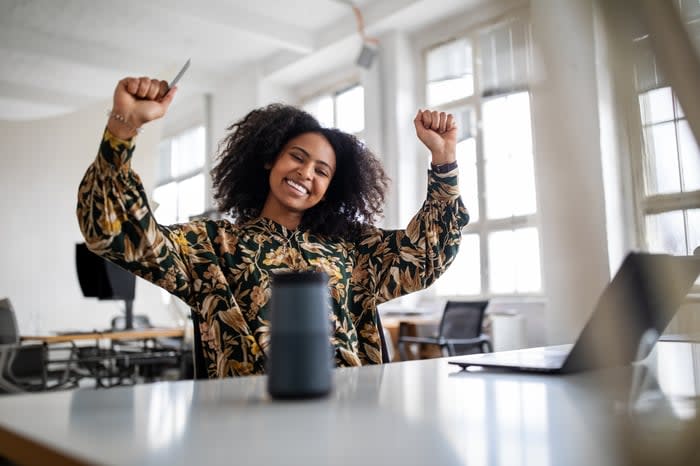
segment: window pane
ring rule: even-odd
[[[490,292],[495,293],[511,293],[536,292],[541,290],[539,247],[538,233],[536,228],[524,228],[515,230],[494,232],[489,235],[489,249]]]
[[[510,141],[511,147],[511,151],[515,153],[532,154],[532,137],[530,113],[530,97],[528,92],[523,92],[512,94],[506,97],[508,116],[509,116],[508,127],[503,129],[508,131],[506,139]]]
[[[435,283],[437,295],[476,295],[480,294],[481,288],[480,260],[479,245],[479,237],[475,234],[463,235],[458,254],[448,269]]]
[[[172,172],[173,176],[179,176],[198,169],[204,166],[206,145],[205,138],[205,128],[201,126],[188,131],[173,139],[172,144]]]
[[[364,88],[361,86],[354,86],[354,87],[337,95],[336,100],[336,127],[348,133],[355,134],[361,132],[364,128]]]
[[[167,140],[159,143],[158,151],[159,149],[158,170],[157,177],[159,182],[169,179],[171,176],[171,162],[170,158],[171,150],[171,140]]]
[[[672,122],[655,125],[645,128],[644,133],[647,152],[647,193],[651,194],[680,192],[680,181],[678,161],[678,155],[675,134],[675,124]]]
[[[682,107],[674,94],[674,100],[676,116],[677,119],[685,117],[685,115]]]
[[[670,121],[674,119],[674,111],[673,107],[674,103],[670,86],[662,88],[655,89],[642,94],[639,96],[642,121],[645,125],[648,124]]]
[[[323,127],[334,127],[334,110],[332,97],[328,95],[324,95],[312,100],[305,105],[304,105],[303,109],[315,117]]]
[[[427,105],[432,106],[466,97],[473,94],[473,72],[471,43],[464,38],[447,43],[431,50],[426,55],[427,79]]]
[[[507,218],[513,215],[512,195],[511,190],[514,184],[512,177],[511,165],[508,160],[496,159],[485,161],[485,175],[486,201],[487,217],[491,219]]]
[[[635,40],[634,45],[635,49],[633,54],[636,91],[644,91],[658,87],[666,81],[663,71],[657,64],[655,56],[651,46],[651,40],[648,36]]]
[[[682,120],[678,122],[678,140],[680,157],[682,169],[683,183],[683,191],[691,191],[700,189],[700,150],[690,129],[687,120]]]
[[[492,99],[483,104],[483,121],[486,201],[488,218],[504,218],[516,215],[526,215],[536,212],[536,203],[529,100],[529,93],[519,93]]]
[[[474,137],[458,142],[456,149],[456,155],[459,168],[459,187],[463,202],[469,212],[470,218],[470,222],[475,222],[479,220],[478,186],[477,176],[476,153],[476,146]]]
[[[433,106],[457,100],[473,93],[473,82],[471,77],[448,79],[440,81],[429,82],[427,88],[427,100],[428,106]]]
[[[457,140],[460,141],[471,138],[476,136],[475,114],[472,108],[467,107],[453,112],[454,117],[458,130]]]
[[[534,175],[534,165],[531,158],[521,157],[517,157],[513,162],[510,168],[512,172],[512,179],[513,183],[510,189],[511,193],[511,209],[512,215],[528,215],[536,212],[535,180]]]
[[[499,158],[505,159],[508,155],[509,151],[508,138],[503,136],[505,131],[507,131],[512,125],[509,119],[507,104],[507,97],[488,99],[483,105],[482,110],[482,119],[484,146],[486,157],[493,160]]]
[[[680,8],[681,16],[685,22],[690,22],[694,20],[700,19],[700,1],[696,0],[684,0],[680,2]]]
[[[204,174],[199,174],[183,181],[178,184],[178,221],[183,222],[188,221],[191,216],[201,214],[205,209],[205,199]]]
[[[158,205],[154,211],[154,215],[158,223],[166,225],[177,223],[177,184],[173,182],[155,188],[152,198]]]
[[[661,253],[668,253],[678,255],[685,255],[687,251],[685,236],[685,227],[684,223],[683,212],[679,210],[660,214],[646,215],[647,243],[647,247],[650,252]]]
[[[687,211],[686,210],[687,215],[688,233],[688,254],[693,254],[696,248],[700,247],[700,209],[692,209]]]
[[[482,95],[486,96],[501,95],[518,89],[522,89],[528,85],[529,72],[527,44],[529,33],[529,25],[526,21],[518,19],[500,24],[494,27],[488,28],[480,32],[479,40],[482,64],[481,69],[481,81]]]

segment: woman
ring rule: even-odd
[[[381,212],[387,179],[377,159],[359,140],[338,130],[323,128],[311,115],[290,106],[274,105],[253,111],[229,128],[230,133],[220,146],[219,162],[212,172],[215,197],[221,210],[231,214],[236,222],[204,220],[169,226],[156,224],[139,177],[129,168],[136,134],[142,125],[165,115],[177,89],[168,90],[166,82],[144,78],[124,78],[115,88],[113,107],[96,160],[88,169],[79,189],[77,214],[80,228],[90,249],[186,301],[192,308],[194,323],[200,329],[205,363],[209,378],[263,373],[269,341],[269,273],[283,269],[302,270],[319,269],[328,273],[334,331],[331,339],[337,367],[382,363],[381,342],[377,324],[377,304],[427,287],[443,273],[455,257],[468,216],[459,196],[455,158],[456,128],[451,115],[420,110],[414,120],[417,136],[432,153],[427,200],[405,230],[382,230],[370,224]]]

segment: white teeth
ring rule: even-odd
[[[287,184],[289,185],[296,190],[303,194],[308,194],[308,190],[303,186],[291,180],[287,179],[286,180]]]

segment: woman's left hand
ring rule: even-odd
[[[453,115],[445,112],[441,112],[425,110],[419,110],[414,120],[417,136],[430,151],[432,155],[431,163],[438,165],[454,162],[456,158],[457,127],[455,123]]]

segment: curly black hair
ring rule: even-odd
[[[281,104],[272,104],[252,111],[227,128],[229,134],[219,145],[217,163],[211,172],[213,180],[214,196],[219,210],[233,216],[237,222],[242,223],[259,216],[269,192],[269,170],[264,167],[272,165],[288,141],[302,134],[311,132],[323,135],[333,148],[336,158],[336,169],[323,201],[304,212],[300,227],[323,235],[340,237],[351,240],[355,238],[367,224],[373,223],[382,213],[385,194],[389,180],[380,162],[368,148],[354,136],[333,128],[325,128],[310,114],[292,106]]]

